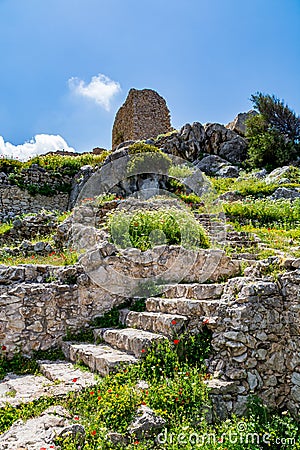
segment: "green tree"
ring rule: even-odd
[[[248,163],[253,167],[266,167],[270,169],[295,161],[300,155],[300,118],[282,101],[273,96],[257,93],[251,96],[251,100],[255,108],[259,114],[248,119],[246,125],[246,134],[249,144],[249,158]]]

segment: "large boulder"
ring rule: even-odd
[[[246,122],[249,118],[254,116],[258,114],[255,110],[251,110],[243,113],[239,113],[232,122],[229,122],[225,127],[232,131],[244,137],[246,133]]]
[[[156,140],[155,145],[160,148],[163,148],[166,152],[175,156],[180,157],[187,160],[192,162],[196,160],[201,158],[204,152],[206,139],[204,127],[198,122],[196,122],[191,125],[186,123],[179,132],[173,132],[166,136],[163,136]]]
[[[300,198],[300,189],[294,188],[296,189],[291,189],[283,187],[280,187],[274,192],[270,198],[274,200],[287,199],[291,200],[295,200],[296,198]]]
[[[220,124],[214,123],[209,123],[204,125],[205,135],[206,135],[205,146],[205,152],[211,154],[217,155],[221,157],[234,164],[240,163],[246,159],[247,155],[247,141],[236,133],[228,129],[224,126]]]
[[[216,155],[210,155],[205,157],[197,164],[197,168],[204,172],[206,175],[213,176],[218,176],[224,178],[234,178],[239,176],[239,170],[236,166],[230,165],[227,161]]]

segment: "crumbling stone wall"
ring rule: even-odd
[[[123,302],[124,298],[113,295],[91,282],[80,266],[65,267],[59,267],[39,265],[22,265],[14,267],[0,266],[0,341],[7,349],[8,353],[12,354],[21,348],[25,354],[31,354],[33,350],[43,350],[48,349],[58,344],[68,329],[77,330],[86,325],[95,317],[100,315]]]
[[[52,211],[56,210],[61,211],[68,211],[69,194],[59,193],[52,196],[46,196],[38,194],[33,196],[25,190],[21,189],[17,186],[7,185],[0,185],[0,221],[9,219],[17,215],[29,213],[36,213],[43,209]]]
[[[156,137],[161,134],[171,131],[170,114],[165,101],[156,91],[149,89],[145,89],[141,90],[131,89],[124,104],[119,110],[116,115],[112,133],[112,149],[116,148],[120,143],[131,140],[138,140]]]
[[[295,415],[299,414],[300,394],[300,287],[300,270],[287,271],[276,281],[243,277],[231,279],[226,285],[222,296],[215,309],[216,322],[208,320],[207,326],[213,331],[213,344],[214,353],[209,362],[209,369],[213,376],[220,379],[220,392],[224,399],[220,403],[220,396],[216,395],[216,406],[218,415],[225,418],[229,413],[243,414],[245,410],[249,395],[255,395],[263,399],[268,406],[286,408],[292,411]]]

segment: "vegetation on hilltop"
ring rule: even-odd
[[[255,109],[260,113],[248,119],[246,123],[246,134],[249,144],[248,151],[249,157],[248,162],[251,167],[265,167],[269,169],[275,168],[289,163],[294,161],[300,157],[300,118],[281,100],[272,95],[265,95],[259,92],[250,97]]]

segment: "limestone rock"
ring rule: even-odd
[[[276,190],[270,197],[270,199],[276,200],[285,199],[295,200],[296,198],[300,198],[300,189],[294,188],[296,189],[290,188],[281,187],[277,189]]]
[[[230,177],[239,177],[239,171],[237,167],[231,165],[224,159],[219,156],[215,155],[210,155],[205,157],[197,163],[197,168],[204,172],[206,174],[211,176]]]
[[[258,114],[255,110],[250,110],[250,111],[243,113],[239,113],[232,122],[229,122],[225,127],[229,129],[244,137],[246,133],[246,120]]]
[[[209,123],[204,125],[206,136],[205,149],[206,153],[212,154],[216,154],[233,164],[242,163],[240,162],[244,161],[247,155],[247,141],[243,138],[232,131],[227,129],[222,125],[214,123]]]
[[[137,411],[136,417],[130,425],[128,429],[129,433],[134,435],[138,437],[146,436],[151,434],[151,432],[156,431],[164,427],[166,423],[165,419],[161,417],[156,415],[153,410],[146,406],[142,405]]]

